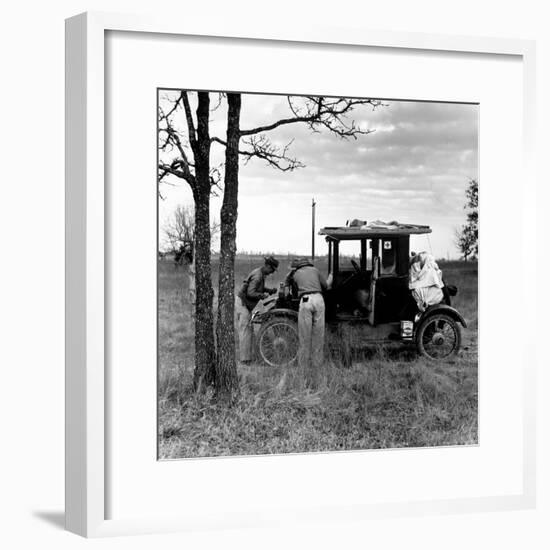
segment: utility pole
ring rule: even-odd
[[[314,198],[312,198],[312,206],[311,204],[312,212],[312,226],[311,243],[311,247],[312,263],[315,259],[315,208],[316,204]]]

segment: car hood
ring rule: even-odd
[[[260,299],[256,306],[254,308],[252,312],[253,315],[261,315],[275,308],[278,298],[276,294],[275,295],[271,295],[263,299]]]

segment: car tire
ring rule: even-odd
[[[431,360],[440,360],[449,358],[457,354],[461,346],[461,328],[458,322],[450,316],[445,314],[432,314],[421,322],[416,332],[416,346],[419,354]]]
[[[297,359],[299,341],[298,334],[298,326],[296,321],[288,317],[278,316],[270,319],[263,323],[260,328],[257,339],[257,348],[258,356],[264,364],[274,367],[285,367],[296,363]]]

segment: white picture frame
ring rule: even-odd
[[[517,190],[522,197],[525,212],[534,213],[535,191],[533,171],[535,88],[535,44],[529,41],[370,31],[361,29],[269,27],[249,29],[246,25],[230,24],[219,27],[209,22],[192,24],[189,28],[168,18],[154,18],[92,12],[69,18],[66,23],[66,529],[80,535],[90,537],[183,530],[210,527],[236,526],[234,517],[145,517],[108,519],[106,489],[111,482],[105,465],[107,432],[105,343],[108,327],[105,304],[109,297],[106,286],[106,249],[109,245],[105,224],[107,208],[105,186],[105,108],[105,38],[108,31],[215,37],[228,41],[240,39],[283,41],[289,44],[304,43],[338,45],[342,48],[374,47],[410,51],[436,51],[444,55],[448,53],[492,54],[519,58],[522,64],[523,179]],[[521,367],[523,387],[522,490],[512,495],[485,495],[481,497],[344,505],[336,505],[329,510],[303,509],[297,516],[295,510],[277,509],[261,516],[262,502],[258,517],[245,520],[241,524],[272,524],[284,521],[307,521],[315,518],[356,519],[375,516],[529,508],[535,505],[535,349],[532,345],[524,350]],[[526,237],[536,222],[533,217],[524,216],[522,246],[525,257],[534,250],[535,242]]]

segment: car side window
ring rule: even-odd
[[[354,269],[352,264],[352,260],[359,264],[360,262],[360,243],[356,240],[352,240],[348,241],[344,240],[339,242],[339,266],[341,271],[351,271]]]

